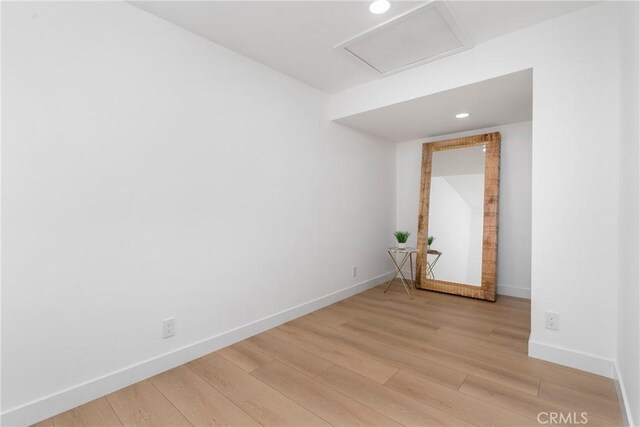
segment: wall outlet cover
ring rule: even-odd
[[[545,326],[547,329],[554,330],[559,330],[559,315],[558,313],[550,312],[545,312]]]
[[[170,319],[165,319],[162,324],[163,326],[163,337],[164,339],[172,337],[175,335],[175,319],[173,318],[168,318]]]

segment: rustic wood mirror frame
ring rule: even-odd
[[[500,147],[501,137],[499,132],[480,135],[428,143],[423,144],[422,157],[420,200],[420,207],[418,221],[418,251],[416,275],[417,279],[416,285],[418,288],[491,301],[496,300],[497,243],[500,159]],[[432,157],[434,152],[462,148],[472,147],[486,145],[485,164],[483,230],[482,263],[482,273],[481,286],[475,286],[432,279],[427,278],[424,264],[426,260],[429,217],[429,208],[432,166]]]

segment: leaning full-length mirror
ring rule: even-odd
[[[424,144],[423,153],[421,197],[418,237],[418,287],[493,301],[495,296],[496,255],[497,249],[497,215],[499,180],[500,138],[499,132],[470,137]]]

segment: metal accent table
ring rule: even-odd
[[[427,256],[426,269],[426,277],[429,279],[435,279],[433,269],[437,263],[442,254],[443,253],[435,250],[429,249],[428,248],[427,254],[430,255],[435,255],[435,259],[432,261],[430,263]]]
[[[415,286],[413,263],[413,254],[417,254],[417,249],[408,247],[404,248],[392,247],[388,248],[388,252],[396,268],[396,272],[394,276],[387,285],[384,291],[386,293],[393,281],[400,275],[400,279],[410,299],[413,299],[413,295],[411,287],[407,282],[410,282],[412,286]],[[411,281],[407,280],[402,271],[402,268],[405,264],[407,260],[409,260],[411,272]],[[401,254],[403,255],[399,264],[396,260],[393,254]]]

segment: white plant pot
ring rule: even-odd
[[[397,247],[400,249],[405,249],[406,247],[406,243],[397,243]]]

